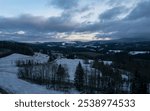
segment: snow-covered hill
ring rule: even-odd
[[[70,76],[70,80],[74,80],[74,76],[76,68],[79,63],[79,62],[83,65],[81,66],[85,66],[85,64],[84,64],[82,59],[72,59],[60,58],[62,59],[57,59],[56,62],[58,64],[64,65],[68,68],[68,72]]]
[[[23,94],[35,94],[35,93],[39,94],[56,93],[54,94],[59,93],[59,94],[63,92],[61,92],[52,90],[45,89],[47,88],[44,86],[42,86],[34,84],[21,80],[17,78],[17,73],[18,69],[15,64],[16,60],[33,60],[37,62],[44,63],[42,62],[47,62],[48,58],[48,56],[43,54],[37,53],[33,56],[29,56],[18,54],[13,54],[4,58],[0,58],[0,87],[8,92],[12,93]]]
[[[0,58],[0,88],[1,88],[7,91],[7,92],[21,94],[48,94],[50,93],[55,94],[60,93],[65,93],[61,91],[49,90],[51,89],[46,89],[46,86],[43,85],[43,86],[35,84],[22,80],[17,78],[18,67],[16,67],[16,61],[19,60],[32,60],[39,63],[45,63],[47,62],[49,57],[47,55],[39,53],[35,53],[35,55],[33,56],[28,56],[20,54],[13,54],[9,56],[2,58]],[[87,70],[90,73],[91,70],[95,70],[92,68],[91,68],[90,64],[85,64],[85,61],[81,59],[72,59],[63,58],[59,59],[56,59],[56,63],[59,64],[65,65],[67,67],[69,75],[70,75],[70,80],[74,81],[74,76],[76,68],[79,62],[82,64],[83,68]],[[108,65],[112,64],[112,61],[104,61],[103,60],[104,64],[108,64]],[[127,74],[122,74],[122,78],[128,80],[128,77],[125,75]],[[72,93],[80,93],[75,90],[73,90],[69,92]],[[124,89],[127,90],[128,90],[125,83],[124,85]],[[91,60],[89,60],[89,63],[93,61]]]

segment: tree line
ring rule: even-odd
[[[98,60],[94,60],[90,65],[88,62],[85,62],[85,66],[86,66],[87,63],[89,65],[87,67],[82,66],[81,62],[78,63],[74,76],[74,80],[72,82],[70,79],[67,67],[65,65],[57,64],[54,61],[52,62],[41,64],[36,63],[32,61],[28,61],[24,62],[18,61],[17,66],[19,67],[18,76],[19,78],[33,82],[46,85],[48,89],[60,90],[62,91],[69,92],[69,90],[73,88],[77,90],[81,93],[87,93],[94,94],[103,93],[107,94],[126,93],[148,93],[148,90],[147,85],[149,84],[146,84],[140,80],[141,78],[141,74],[139,74],[139,71],[132,73],[133,72],[128,73],[125,71],[120,69],[124,69],[125,68],[120,68],[115,65],[115,63],[111,64],[113,65],[104,64],[104,62]],[[123,73],[127,74],[128,79],[123,79],[122,75]]]

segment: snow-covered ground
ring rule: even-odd
[[[103,61],[105,65],[110,65],[114,62],[111,61]]]
[[[48,56],[43,54],[36,53],[34,56],[29,56],[18,54],[13,54],[9,56],[2,58],[0,58],[0,87],[8,92],[12,93],[23,94],[43,94],[41,93],[45,94],[50,93],[55,94],[60,93],[58,94],[63,93],[59,91],[49,90],[45,88],[47,87],[43,86],[34,84],[18,79],[16,74],[17,74],[18,69],[15,64],[16,60],[33,60],[37,62],[44,63],[42,62],[47,62],[48,58]]]
[[[109,52],[118,53],[122,52],[122,50],[109,50]]]
[[[129,54],[132,55],[143,54],[150,53],[150,51],[130,51]],[[123,52],[123,50],[109,50],[109,52],[118,53]]]
[[[20,54],[13,54],[9,56],[2,58],[0,58],[0,88],[1,88],[7,91],[7,92],[21,94],[60,94],[65,92],[59,91],[58,91],[46,89],[46,86],[43,85],[43,86],[31,83],[17,78],[17,75],[18,69],[16,66],[16,61],[19,60],[32,60],[39,63],[43,63],[47,62],[49,57],[46,55],[38,53],[34,53],[36,54],[33,56],[28,56]],[[88,70],[89,72],[94,69],[90,68],[90,64],[86,64],[84,63],[85,61],[81,59],[74,59],[60,58],[62,59],[57,59],[56,62],[58,64],[66,65],[68,72],[70,76],[70,80],[74,80],[74,76],[76,68],[79,62],[82,64],[83,68]],[[125,83],[123,84],[123,88],[125,91],[129,91],[130,85]],[[123,79],[127,80],[129,79],[126,73],[124,74],[123,72],[122,77]],[[108,65],[112,64],[112,61],[104,61],[103,60],[104,64],[108,64]],[[80,93],[74,90],[71,90],[70,93]],[[89,60],[89,62],[94,62],[91,60]]]
[[[16,74],[12,73],[5,72],[1,72],[0,77],[0,87],[1,87],[8,92],[12,93],[23,94],[44,94],[55,93],[53,94],[58,93],[62,93],[60,92],[51,90],[47,90],[45,86],[42,86],[30,83],[17,78]]]
[[[64,65],[68,68],[68,72],[70,76],[70,80],[74,80],[74,76],[76,68],[79,63],[79,61],[84,68],[87,66],[89,70],[89,66],[90,67],[88,63],[87,65],[85,64],[84,63],[82,59],[72,59],[60,58],[62,59],[57,59],[56,62],[58,64]]]
[[[130,51],[129,54],[132,55],[143,54],[150,53],[150,51]]]
[[[90,69],[94,70],[95,69],[91,68],[90,64],[85,64],[83,59],[74,59],[60,58],[62,59],[58,59],[57,58],[56,63],[59,64],[66,66],[68,68],[68,72],[70,76],[70,80],[74,80],[74,76],[75,74],[76,68],[79,63],[80,62],[83,68],[89,72],[92,70]],[[106,65],[111,65],[112,63],[112,61],[103,61],[105,65],[108,64]],[[93,61],[94,60],[89,60],[89,63],[92,63]]]
[[[48,56],[43,54],[37,53],[33,56],[28,56],[20,54],[13,54],[9,56],[2,58],[0,58],[0,87],[5,90],[12,93],[25,93],[29,94],[36,93],[64,93],[60,91],[49,90],[44,86],[33,84],[17,78],[18,67],[16,67],[16,61],[21,60],[32,60],[39,63],[44,63],[48,61]],[[90,70],[90,64],[84,64],[84,61],[81,59],[72,59],[60,58],[62,59],[57,59],[56,62],[58,64],[66,65],[68,72],[70,76],[70,80],[74,80],[74,76],[76,68],[79,62],[81,62],[82,66],[85,68],[87,67],[88,70]],[[80,93],[74,90],[71,90],[70,93]],[[91,62],[90,60],[89,62]]]

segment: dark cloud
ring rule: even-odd
[[[150,37],[150,12],[149,14],[150,6],[150,2],[146,1],[146,2],[139,3],[127,17],[123,19],[114,20],[114,18],[119,14],[123,14],[121,13],[125,11],[121,9],[121,11],[116,9],[120,9],[121,7],[114,8],[105,12],[101,15],[100,14],[100,19],[106,20],[108,21],[101,21],[92,24],[88,24],[79,29],[79,31],[95,31],[99,32],[101,31],[105,33],[115,32],[109,35],[110,36],[114,38],[137,37]]]
[[[126,37],[150,37],[149,34],[150,36],[150,12],[149,14],[150,6],[150,1],[144,1],[146,2],[142,2],[138,4],[128,16],[124,19],[120,21],[113,25],[116,25],[115,30],[119,31],[117,32],[115,36]]]
[[[51,2],[50,3],[56,7],[58,8],[65,9],[69,9],[74,8],[78,6],[78,0],[51,0]]]
[[[106,33],[113,32],[117,32],[110,35],[112,37],[121,38],[136,37],[140,37],[149,36],[148,32],[149,34],[150,32],[150,20],[148,19],[141,19],[143,20],[132,21],[126,20],[116,21],[101,23],[99,23],[98,29],[96,25],[95,29],[100,30],[100,29]]]
[[[127,19],[134,20],[144,18],[150,18],[150,1],[147,1],[139,3],[137,7],[133,10],[127,18]]]
[[[11,31],[20,30],[35,32],[64,32],[73,31],[75,28],[77,24],[70,21],[69,17],[68,16],[70,15],[66,15],[65,13],[59,17],[55,17],[45,18],[37,16],[25,15],[19,16],[21,17],[13,18],[7,18],[1,17],[0,20],[0,30],[13,30]]]
[[[115,7],[113,8],[108,10],[101,14],[99,17],[101,20],[109,20],[116,19],[118,15],[122,14],[124,12],[128,10],[124,7]]]
[[[22,15],[22,16],[15,18],[11,17],[13,18],[9,18],[1,17],[0,20],[0,27],[1,31],[3,29],[10,30],[14,30],[18,29],[22,30],[20,29],[31,30],[35,30],[39,28],[42,23],[42,17],[36,17],[29,15]]]

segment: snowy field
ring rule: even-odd
[[[90,62],[91,63],[94,61],[92,60],[87,61],[89,62],[89,64],[85,64],[83,59],[72,59],[60,58],[62,59],[58,59],[57,58],[56,63],[59,64],[66,66],[68,68],[68,72],[70,76],[70,80],[74,80],[74,76],[75,74],[76,68],[79,63],[80,62],[83,68],[89,72],[92,70],[93,70],[95,69],[91,68],[90,64],[91,66]],[[112,61],[103,61],[105,65],[108,64],[106,65],[111,65],[112,63]]]
[[[18,54],[13,54],[9,56],[2,58],[0,58],[0,87],[8,92],[12,93],[23,94],[48,94],[50,93],[55,94],[60,93],[58,94],[62,93],[62,92],[51,90],[46,89],[46,87],[44,86],[34,84],[24,81],[20,79],[18,79],[16,74],[17,74],[18,69],[15,65],[15,62],[18,60],[33,60],[37,62],[44,63],[42,62],[47,62],[48,58],[48,56],[43,54],[39,54],[37,53],[33,56],[29,56]]]
[[[58,59],[57,58],[56,63],[59,64],[66,66],[68,69],[69,77],[70,75],[70,80],[74,80],[75,71],[77,66],[79,63],[79,61],[84,68],[85,64],[84,65],[83,60],[79,59],[68,59],[64,58],[62,59]],[[89,64],[87,65],[88,67],[89,69]]]
[[[122,50],[109,50],[109,52],[118,53],[122,52]]]
[[[146,54],[150,53],[150,51],[130,51],[129,54],[132,55],[142,54]]]

